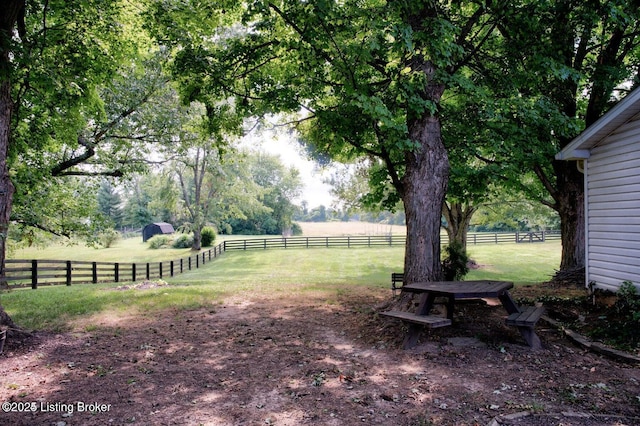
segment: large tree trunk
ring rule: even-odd
[[[6,243],[13,199],[14,187],[11,181],[7,162],[11,136],[11,119],[13,111],[13,101],[11,97],[11,73],[12,65],[10,59],[10,41],[19,16],[24,13],[25,0],[5,0],[0,11],[0,286],[6,286],[5,269]],[[15,325],[0,304],[0,325],[14,329]]]
[[[575,162],[561,162],[555,161],[554,165],[557,181],[557,191],[555,195],[556,205],[561,221],[562,256],[560,267],[560,271],[574,271],[585,267],[585,238],[584,193],[584,175],[578,170]]]
[[[8,231],[14,188],[10,178],[7,159],[10,137],[11,118],[12,112],[11,87],[9,79],[4,77],[0,83],[0,269],[0,287],[6,287],[5,272],[6,241],[8,235]]]
[[[410,140],[421,143],[419,149],[407,155],[406,171],[403,181],[403,201],[406,215],[407,233],[404,273],[407,282],[440,280],[442,273],[440,259],[440,230],[442,209],[449,176],[449,164],[446,150],[442,142],[440,120],[434,116],[425,116],[414,122],[410,128]]]

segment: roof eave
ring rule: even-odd
[[[589,150],[605,137],[621,124],[618,119],[623,118],[626,120],[631,119],[640,109],[640,88],[636,88],[593,124],[587,128],[555,156],[557,160],[568,160],[587,159],[588,155],[584,158],[582,151]]]
[[[590,149],[576,149],[568,151],[565,149],[556,154],[555,159],[558,160],[563,160],[567,161],[576,160],[587,160],[590,156]]]

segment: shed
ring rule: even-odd
[[[585,245],[586,285],[593,283],[599,288],[616,291],[624,281],[631,281],[640,291],[640,88],[636,88],[556,155],[557,160],[577,160],[579,169],[583,170],[585,183]]]
[[[175,231],[172,225],[168,223],[164,222],[159,222],[155,223],[152,223],[145,226],[142,231],[143,241],[144,243],[149,239],[155,235],[162,234],[173,234]]]

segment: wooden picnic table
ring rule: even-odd
[[[422,326],[426,326],[432,328],[446,326],[452,324],[455,300],[498,298],[508,315],[506,324],[518,327],[523,337],[532,348],[537,349],[541,347],[540,341],[533,328],[544,311],[544,308],[526,307],[519,307],[512,298],[508,290],[514,287],[512,282],[482,280],[484,281],[455,281],[421,282],[408,283],[402,287],[402,291],[421,294],[419,303],[415,313],[396,311],[382,312],[383,315],[394,317],[410,323],[403,346],[406,350],[416,345]],[[447,313],[446,318],[430,315],[432,309],[435,302],[438,297],[447,299],[445,306]]]

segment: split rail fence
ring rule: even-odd
[[[235,240],[228,240],[212,248],[181,259],[160,262],[134,263],[76,261],[66,260],[28,260],[12,259],[6,260],[5,271],[5,279],[11,288],[30,287],[37,290],[38,286],[55,285],[69,285],[76,284],[134,282],[140,280],[161,279],[199,268],[227,251],[265,250],[270,249],[333,248],[404,246],[407,237],[396,235],[379,236],[309,237],[274,238]],[[529,243],[560,239],[559,231],[545,231],[541,232],[491,233],[468,233],[468,245],[510,243]]]

